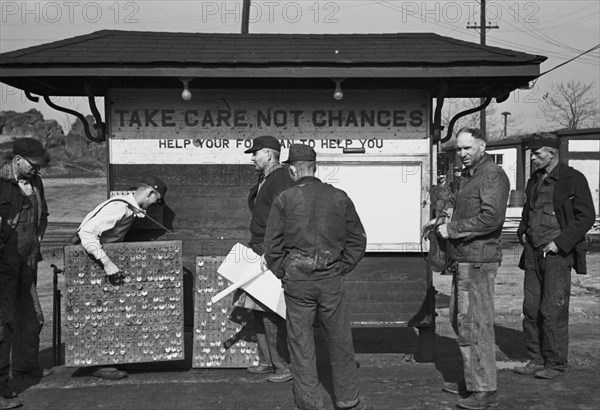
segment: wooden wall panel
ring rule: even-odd
[[[156,230],[133,229],[127,240],[181,240],[183,244],[183,262],[185,277],[185,323],[190,326],[193,322],[193,280],[196,270],[196,256],[225,256],[236,242],[247,244],[250,235],[248,230],[250,215],[246,202],[248,191],[256,179],[256,173],[251,165],[116,165],[110,166],[110,190],[125,190],[136,185],[143,175],[151,174],[160,177],[168,186],[166,201],[167,207],[162,210],[162,220],[166,226],[172,225],[175,233]],[[419,254],[370,253],[361,262],[355,271],[347,277],[347,289],[352,321],[356,324],[408,323],[423,315],[422,309],[425,303],[428,287],[425,263]]]

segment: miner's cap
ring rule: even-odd
[[[274,137],[265,135],[266,136],[261,136],[257,137],[253,140],[253,144],[251,148],[247,149],[244,153],[253,153],[260,150],[260,149],[267,148],[280,152],[281,150],[281,145],[279,141]]]
[[[31,138],[19,138],[14,140],[13,145],[13,155],[18,155],[22,157],[32,164],[40,166],[46,166],[50,160],[49,155],[47,151],[38,140]]]
[[[316,153],[313,148],[307,145],[303,144],[290,144],[288,159],[283,162],[288,164],[293,162],[302,161],[316,161]]]
[[[550,133],[543,133],[539,134],[533,134],[526,148],[533,151],[538,149],[542,147],[546,147],[558,149],[560,145],[560,142],[557,135]]]
[[[141,184],[149,186],[158,192],[161,196],[161,200],[164,200],[167,191],[167,187],[165,183],[159,178],[151,175],[146,175],[148,176],[143,177],[140,182]]]

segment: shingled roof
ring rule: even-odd
[[[104,86],[116,79],[164,78],[190,77],[195,78],[337,78],[438,79],[459,79],[479,77],[494,84],[499,80],[512,89],[526,84],[539,74],[539,65],[547,58],[511,50],[481,45],[429,33],[366,34],[238,34],[150,32],[103,30],[94,33],[0,54],[0,81],[35,92],[50,92],[53,88],[62,90],[66,95],[81,92],[81,79],[101,79]],[[514,84],[505,84],[509,77]],[[145,86],[141,80],[136,86]]]
[[[430,33],[362,34],[244,34],[147,32],[103,30],[94,33],[2,54],[0,58],[0,66],[28,64],[58,65],[89,64],[150,64],[239,65],[256,64],[317,65],[321,64],[352,65],[362,64],[373,65],[397,64],[410,65],[491,64],[524,64],[541,63],[545,57],[494,47],[480,45]]]

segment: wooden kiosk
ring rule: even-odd
[[[154,210],[152,215],[175,232],[164,232],[146,223],[133,231],[130,240],[182,240],[186,325],[192,325],[192,297],[198,257],[214,258],[226,255],[235,243],[248,243],[249,212],[246,205],[247,191],[257,179],[248,155],[243,153],[255,136],[270,134],[283,141],[282,159],[286,160],[289,143],[299,142],[311,145],[318,153],[318,177],[347,191],[354,201],[368,234],[367,256],[347,279],[352,323],[358,327],[417,327],[422,336],[434,334],[435,302],[432,275],[421,255],[421,227],[430,217],[427,193],[435,175],[437,147],[442,136],[441,107],[446,97],[483,97],[503,101],[516,88],[525,88],[538,74],[545,57],[471,43],[433,34],[362,34],[346,35],[165,33],[122,31],[101,31],[91,34],[0,55],[0,81],[24,90],[28,96],[88,96],[95,114],[94,97],[104,97],[104,118],[96,114],[98,134],[89,136],[105,143],[108,154],[108,185],[110,191],[128,190],[145,174],[159,175],[169,185],[166,206]],[[422,338],[421,360],[433,359],[432,338]]]

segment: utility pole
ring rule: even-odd
[[[245,34],[249,33],[249,24],[250,6],[251,0],[243,0],[242,12],[241,33]]]
[[[511,115],[511,113],[506,111],[504,112],[502,112],[501,115],[504,116],[504,138],[508,137],[507,136],[507,119],[508,115]]]
[[[472,25],[468,22],[466,29],[480,29],[480,45],[486,45],[486,29],[497,29],[500,27],[497,25],[486,25],[486,0],[481,0],[480,21],[480,25],[478,26],[474,24]],[[487,137],[486,126],[486,110],[484,109],[480,111],[480,127],[483,134]],[[480,98],[480,104],[483,104],[485,102],[485,98]]]

